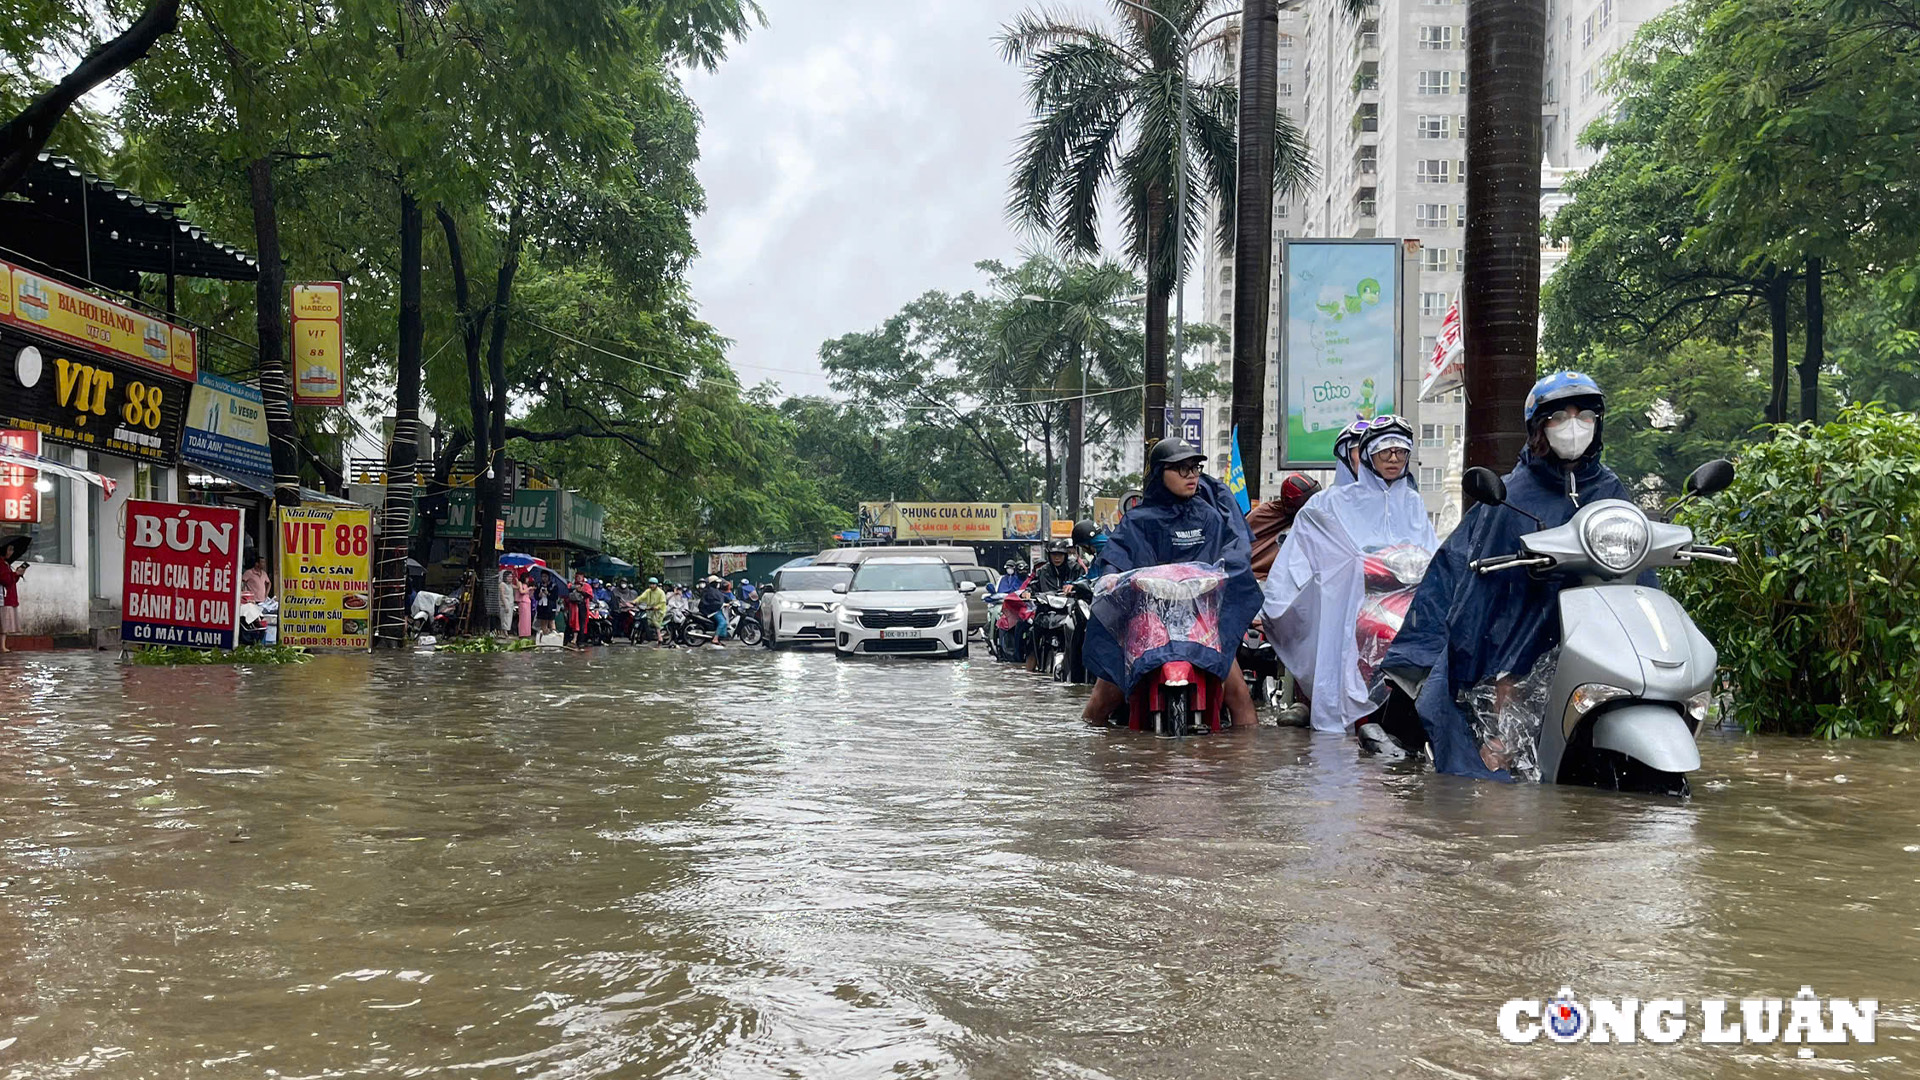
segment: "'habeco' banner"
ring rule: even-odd
[[[869,502],[860,505],[860,520],[863,534],[871,535],[874,528],[891,529],[894,540],[940,540],[973,541],[1039,540],[1044,527],[1039,504],[986,504]]]
[[[121,634],[123,643],[231,649],[236,640],[243,536],[242,510],[233,508],[131,500],[125,506],[125,569],[123,585]]]
[[[280,549],[280,586],[279,641],[283,644],[312,647],[365,650],[371,647],[372,592],[371,587],[372,511],[367,508],[330,506],[281,507],[279,523]]]
[[[193,332],[4,262],[0,264],[0,321],[85,348],[109,358],[121,360],[192,383],[197,373],[197,340]]]

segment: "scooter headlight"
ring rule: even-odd
[[[1576,717],[1583,716],[1602,704],[1623,697],[1629,696],[1630,692],[1625,689],[1605,684],[1591,683],[1581,685],[1572,694],[1569,703]]]
[[[1712,691],[1708,689],[1687,699],[1686,710],[1689,717],[1695,722],[1696,726],[1705,722],[1712,702]]]
[[[1625,572],[1637,565],[1646,554],[1650,545],[1650,530],[1645,515],[1637,509],[1625,506],[1615,506],[1600,510],[1587,519],[1582,529],[1582,539],[1590,555],[1603,566],[1616,572]]]

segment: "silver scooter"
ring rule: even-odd
[[[1633,583],[1643,570],[1687,565],[1696,561],[1736,563],[1730,548],[1695,543],[1691,529],[1650,519],[1640,507],[1622,500],[1603,500],[1583,507],[1564,525],[1522,536],[1520,553],[1477,559],[1469,566],[1480,575],[1520,570],[1572,576],[1579,583],[1559,593],[1560,650],[1537,747],[1538,775],[1543,782],[1687,795],[1687,774],[1700,768],[1697,734],[1707,715],[1717,675],[1717,651],[1670,595]],[[1735,469],[1725,460],[1705,464],[1688,479],[1681,502],[1722,491],[1732,483]],[[1463,485],[1468,496],[1488,504],[1506,504],[1505,482],[1489,469],[1475,468],[1466,472]]]

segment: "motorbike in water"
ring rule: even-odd
[[[715,643],[717,634],[717,622],[713,617],[684,609],[670,610],[664,634],[668,644],[692,648],[704,647]]]
[[[760,645],[764,638],[764,628],[760,618],[759,605],[734,599],[728,606],[730,630],[735,638],[743,645],[751,647]]]
[[[1223,567],[1196,563],[1179,563],[1148,567],[1103,577],[1094,582],[1090,612],[1119,642],[1132,688],[1123,711],[1110,722],[1169,738],[1223,731],[1229,724],[1222,680],[1198,664],[1184,645],[1225,655],[1229,644],[1221,640],[1219,609],[1227,574]]]
[[[1416,544],[1394,545],[1366,555],[1363,561],[1365,589],[1355,628],[1361,681],[1373,686],[1376,671],[1401,630],[1418,587],[1431,563],[1433,553]],[[1365,718],[1353,728],[1363,747],[1371,752],[1395,753],[1398,745],[1377,722]]]
[[[993,631],[989,641],[989,649],[996,661],[1007,663],[1024,663],[1031,646],[1031,633],[1033,613],[1032,604],[1016,592],[990,594],[987,599],[991,613],[990,626]]]
[[[1634,583],[1643,571],[1705,562],[1735,564],[1738,558],[1731,548],[1697,543],[1691,528],[1651,519],[1638,505],[1620,500],[1602,500],[1580,508],[1566,524],[1521,536],[1519,552],[1476,559],[1469,568],[1482,575],[1523,571],[1573,579],[1558,595],[1560,646],[1519,685],[1501,689],[1496,707],[1474,710],[1494,717],[1483,734],[1491,738],[1515,776],[1539,781],[1683,796],[1690,793],[1688,774],[1700,768],[1697,734],[1708,713],[1717,674],[1717,652],[1671,595]],[[1680,503],[1724,491],[1735,479],[1732,463],[1720,459],[1701,466],[1687,481]],[[1467,495],[1487,504],[1506,505],[1505,482],[1490,470],[1475,467],[1464,476]]]
[[[1238,649],[1237,659],[1256,707],[1274,709],[1277,724],[1281,726],[1304,727],[1310,725],[1310,709],[1306,702],[1300,698],[1296,681],[1291,673],[1286,671],[1259,620],[1255,620],[1249,627]]]
[[[1056,682],[1091,684],[1095,679],[1088,670],[1083,657],[1087,628],[1090,622],[1092,593],[1090,586],[1083,581],[1069,585],[1060,595],[1065,601],[1065,622],[1061,629],[1062,646],[1050,673]]]
[[[1031,624],[1031,650],[1035,661],[1034,671],[1064,682],[1064,671],[1071,635],[1072,599],[1063,593],[1045,593],[1033,597],[1034,615]]]

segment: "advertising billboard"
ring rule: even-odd
[[[273,474],[262,392],[256,388],[203,372],[191,392],[181,452],[186,460],[269,479]]]
[[[238,604],[244,529],[241,509],[147,501],[130,499],[125,505],[125,536],[121,634],[123,643],[226,650],[234,647],[238,626]]]
[[[293,381],[293,402],[301,406],[344,406],[344,379],[343,282],[313,282],[293,285],[291,290]]]
[[[366,650],[371,647],[372,593],[371,570],[371,509],[333,505],[280,507],[280,589],[279,640],[282,644],[312,647]]]
[[[862,534],[873,539],[971,541],[1036,540],[1042,539],[1043,517],[1039,504],[869,502],[860,504],[859,513]]]
[[[1281,392],[1285,429],[1283,453],[1286,468],[1331,468],[1334,442],[1340,430],[1355,419],[1397,412],[1402,355],[1401,294],[1402,244],[1397,240],[1289,240],[1284,245],[1282,344],[1285,376]]]

